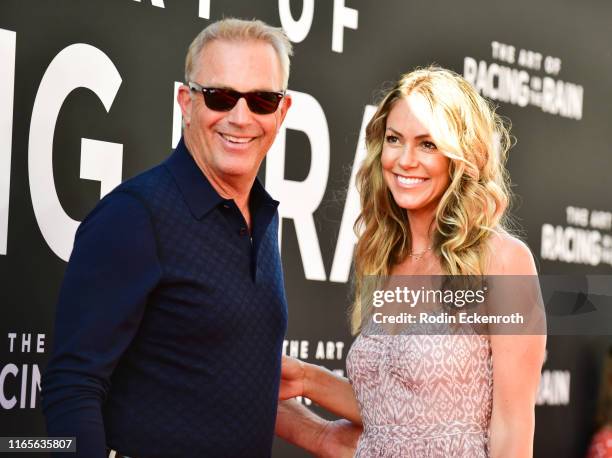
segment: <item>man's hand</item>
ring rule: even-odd
[[[280,400],[285,400],[304,395],[305,363],[297,359],[285,356],[283,356],[282,361],[281,378],[280,382],[279,397]]]
[[[322,418],[295,400],[279,401],[276,423],[276,434],[281,438],[295,445],[320,458],[348,458],[354,456],[357,442],[363,429],[347,420],[329,421]]]
[[[354,456],[359,438],[362,432],[362,428],[347,420],[343,420],[332,421],[327,423],[319,437],[320,444],[317,448],[320,452],[315,455],[319,458],[351,458]]]

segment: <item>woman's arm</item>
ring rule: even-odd
[[[337,375],[323,367],[303,362],[296,359],[284,356],[282,363],[282,370],[280,392],[279,396],[281,400],[301,396],[307,397],[335,415],[346,419],[357,425],[361,425],[361,418],[360,409],[354,394],[352,387],[346,378]]]
[[[533,456],[533,440],[535,425],[535,404],[544,356],[546,340],[546,335],[510,335],[494,334],[490,336],[493,362],[493,408],[490,429],[490,454],[492,458],[507,457],[526,458]],[[521,242],[509,236],[504,236],[495,243],[496,260],[492,263],[489,275],[536,275],[535,263],[528,247]]]
[[[493,335],[491,339],[493,358],[493,408],[490,429],[490,453],[492,458],[505,457],[527,458],[533,456],[533,441],[535,425],[535,405],[537,389],[539,384],[545,344],[545,336],[517,335],[513,336]]]
[[[354,456],[357,443],[362,430],[361,427],[346,420],[328,421],[320,417],[301,404],[293,400],[279,402],[276,424],[276,434],[294,445],[302,448],[320,458],[349,458]]]

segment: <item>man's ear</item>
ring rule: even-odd
[[[191,115],[193,100],[192,102],[191,93],[189,87],[183,84],[179,88],[177,96],[177,101],[181,109],[183,121],[185,127],[190,125],[191,119]]]
[[[277,125],[277,130],[281,128],[280,127],[286,116],[287,112],[291,106],[292,102],[291,94],[287,93],[286,93],[281,103],[279,121]]]

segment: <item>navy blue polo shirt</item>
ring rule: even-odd
[[[104,198],[80,225],[58,300],[53,352],[42,382],[42,401],[49,436],[76,436],[78,457],[103,458],[106,446],[135,457],[270,457],[278,397],[281,349],[287,322],[287,309],[278,244],[278,203],[271,198],[257,179],[250,194],[251,234],[235,202],[221,198],[206,179],[182,142],[164,163],[122,184]]]

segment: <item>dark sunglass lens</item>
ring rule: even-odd
[[[277,93],[269,92],[257,92],[248,94],[247,101],[250,110],[258,114],[268,114],[273,113],[277,109],[281,99]]]
[[[228,111],[232,109],[236,104],[240,96],[237,92],[229,90],[221,89],[212,89],[204,92],[204,96],[207,107],[213,110],[218,111]]]

